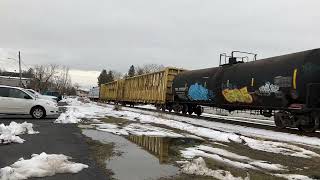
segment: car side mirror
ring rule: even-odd
[[[34,95],[36,96],[34,97],[38,99],[40,97],[38,95]]]

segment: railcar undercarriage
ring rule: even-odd
[[[320,113],[318,112],[299,113],[295,113],[287,111],[280,111],[274,114],[274,120],[277,127],[282,129],[283,128],[289,127],[292,128],[297,128],[302,131],[309,132],[315,132],[318,128],[319,130],[319,121]]]

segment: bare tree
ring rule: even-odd
[[[151,73],[163,70],[165,67],[163,65],[155,64],[146,64],[142,66],[140,68],[140,65],[137,69],[137,75],[145,74],[150,73]]]
[[[78,83],[76,83],[73,85],[76,90],[79,90],[80,86]]]
[[[55,89],[61,93],[61,94],[65,94],[71,87],[72,86],[71,79],[69,72],[69,68],[65,66],[59,67],[57,75],[54,77],[54,81]]]
[[[113,78],[114,80],[118,80],[122,78],[123,78],[124,75],[120,72],[113,70],[112,69]]]
[[[34,71],[35,87],[36,85],[35,89],[42,91],[47,90],[52,80],[57,72],[59,66],[55,64],[51,64],[49,65],[37,65],[34,67]]]

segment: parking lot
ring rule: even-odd
[[[40,178],[43,179],[53,180],[68,179],[73,180],[104,179],[109,179],[104,175],[103,169],[99,168],[90,155],[88,144],[86,143],[85,136],[81,134],[81,130],[74,124],[56,124],[52,122],[56,119],[54,118],[49,118],[41,120],[34,120],[27,116],[9,116],[1,115],[0,120],[0,124],[8,125],[12,121],[19,123],[28,122],[34,125],[33,129],[40,132],[36,135],[20,135],[20,137],[27,141],[22,144],[15,143],[7,145],[0,145],[0,152],[1,156],[0,161],[0,167],[8,166],[12,164],[22,157],[25,159],[30,159],[31,154],[38,154],[45,152],[48,154],[63,154],[72,157],[72,161],[82,163],[87,165],[90,167],[75,174],[58,174],[54,176]]]

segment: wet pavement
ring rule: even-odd
[[[179,174],[179,168],[173,165],[167,164],[165,163],[168,156],[168,147],[166,139],[154,137],[150,137],[146,138],[129,136],[129,140],[123,137],[111,134],[111,133],[87,129],[85,129],[81,132],[85,135],[92,138],[93,140],[97,140],[103,143],[114,143],[115,147],[114,151],[115,150],[118,155],[112,157],[106,161],[106,168],[111,170],[114,174],[113,178],[124,180],[133,180],[154,179],[158,179],[164,177],[170,177]],[[143,146],[145,149],[134,143],[138,143]]]
[[[3,116],[0,119],[0,124],[3,123],[7,125],[12,121],[19,123],[22,123],[26,121],[34,124],[34,130],[41,133],[31,135],[27,134],[18,136],[26,140],[23,144],[19,144],[15,143],[7,145],[0,145],[0,168],[11,165],[12,164],[22,157],[26,159],[30,159],[31,155],[35,153],[38,154],[45,152],[48,154],[62,154],[74,158],[70,161],[86,164],[90,167],[75,174],[57,174],[53,176],[38,178],[29,178],[32,179],[57,180],[62,180],[66,179],[71,180],[107,179],[110,179],[90,156],[90,152],[88,144],[86,142],[87,137],[82,134],[80,129],[74,124],[57,124],[53,123],[54,119],[44,119],[38,120],[28,119],[28,117],[14,116]]]

